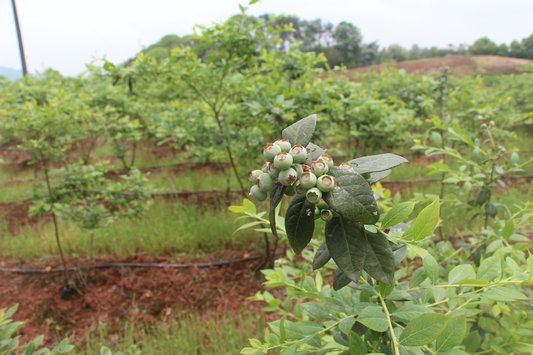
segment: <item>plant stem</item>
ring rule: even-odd
[[[392,323],[391,316],[385,301],[382,296],[378,293],[378,297],[379,299],[385,314],[387,318],[388,325],[391,338],[391,341],[393,349],[395,355],[400,355],[400,345],[395,333],[394,330]]]
[[[54,227],[54,231],[56,243],[62,264],[64,269],[67,269],[67,266],[63,251],[60,240],[59,232],[59,228],[57,219],[52,202],[51,214],[53,222]],[[44,160],[41,152],[41,160],[43,163],[43,170],[47,187],[48,195],[51,200],[53,195],[52,192],[51,185],[50,181],[48,163],[45,158]],[[65,273],[65,279],[68,279]]]
[[[236,178],[239,184],[243,197],[246,197],[246,191],[242,181],[239,174],[238,169],[235,163],[229,140],[227,138],[220,118],[220,114],[217,110],[213,110],[214,116],[216,122],[220,132],[224,140],[225,147],[229,160]]]

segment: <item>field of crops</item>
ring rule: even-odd
[[[526,66],[517,73],[459,76],[445,67],[419,75],[392,68],[353,75],[328,67],[322,54],[304,53],[283,43],[283,28],[269,27],[259,20],[237,15],[226,22],[197,32],[189,45],[176,48],[164,59],[141,55],[125,64],[102,63],[78,77],[65,77],[51,70],[13,82],[0,80],[0,310],[0,353],[25,349],[30,354],[43,345],[59,353],[115,354],[279,354],[532,354],[533,216],[533,71]]]

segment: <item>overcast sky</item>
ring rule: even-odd
[[[247,0],[37,0],[16,0],[24,39],[29,69],[33,72],[52,67],[66,74],[77,74],[84,70],[84,64],[105,56],[110,60],[120,62],[169,33],[183,34],[190,33],[195,24],[208,25],[225,19],[238,11],[238,3],[246,4]],[[365,41],[377,41],[381,46],[396,43],[405,46],[416,44],[424,46],[470,43],[482,36],[487,36],[499,43],[523,38],[533,32],[533,0],[298,0],[263,0],[249,9],[251,14],[276,13],[294,14],[305,19],[319,18],[336,23],[343,20],[350,21],[361,29]],[[10,0],[0,0],[0,66],[20,67]]]

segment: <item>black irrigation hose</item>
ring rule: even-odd
[[[138,269],[185,269],[196,268],[200,269],[226,266],[241,263],[260,260],[263,256],[253,256],[249,257],[236,259],[221,260],[209,262],[191,263],[183,263],[179,264],[173,263],[149,263],[127,262],[104,263],[92,265],[84,265],[76,267],[50,269],[24,268],[6,268],[0,267],[0,273],[27,274],[45,274],[70,272],[99,269],[115,269],[119,268]]]

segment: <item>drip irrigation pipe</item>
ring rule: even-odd
[[[249,257],[236,259],[221,260],[209,262],[189,263],[151,263],[129,262],[119,262],[103,263],[91,265],[83,265],[75,267],[42,269],[43,268],[8,268],[0,267],[0,273],[27,274],[45,274],[71,272],[98,269],[119,269],[123,268],[134,269],[188,269],[195,268],[200,269],[220,267],[242,263],[260,260],[263,256],[253,256]]]

